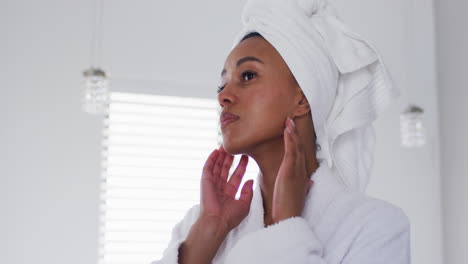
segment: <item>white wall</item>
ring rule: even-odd
[[[5,210],[0,210],[3,219],[6,215],[6,224],[2,224],[8,245],[6,254],[1,253],[0,263],[16,264],[31,263],[94,263],[97,258],[97,221],[101,119],[79,112],[81,71],[89,66],[89,55],[94,1],[52,1],[3,0],[6,28],[1,31],[2,55],[0,64],[6,75],[1,84],[2,120],[1,133],[1,178],[7,188]],[[442,263],[442,245],[439,170],[438,166],[437,93],[435,80],[433,10],[431,1],[415,0],[415,12],[411,16],[407,1],[361,0],[351,1],[339,0],[338,6],[343,18],[358,31],[370,39],[379,47],[404,96],[390,108],[376,125],[379,134],[375,169],[369,193],[388,200],[405,209],[412,223],[412,243],[413,263],[436,264]],[[126,83],[133,83],[136,90],[142,79],[150,87],[156,83],[147,80],[181,80],[212,84],[208,86],[201,85],[195,90],[172,90],[172,94],[188,94],[214,98],[219,74],[234,37],[240,28],[241,1],[185,1],[182,10],[179,2],[113,0],[105,1],[103,67],[110,73],[116,87]],[[428,145],[420,149],[406,150],[399,147],[399,113],[408,102],[408,96],[426,109],[426,123],[429,133]],[[413,40],[416,48],[408,47],[408,17],[415,25]]]
[[[468,1],[445,0],[443,1],[435,1],[437,26],[438,62],[440,117],[441,151],[441,174],[443,190],[443,194],[445,249],[446,254],[445,263],[454,264],[463,264],[468,263],[468,166],[467,160],[468,154],[468,120],[467,116],[468,110],[468,87],[465,79],[466,75],[468,56],[468,32],[466,28],[468,21],[466,14],[468,10]]]
[[[4,216],[8,213],[6,211],[7,205],[7,187],[5,174],[6,172],[4,165],[4,161],[6,161],[6,151],[0,151],[0,234],[6,234],[7,226],[7,222]],[[0,1],[0,40],[3,40],[5,37],[6,28],[5,9],[6,4]],[[0,262],[3,263],[6,258],[7,248],[7,242],[5,238],[0,239]],[[2,103],[3,101],[0,95],[0,122],[4,122],[6,119],[6,108]],[[6,63],[0,62],[0,80],[6,80],[6,70],[7,66]],[[0,41],[0,58],[4,58],[6,53],[6,46],[4,41]],[[6,137],[6,135],[3,130],[3,124],[0,127],[0,145]],[[0,92],[4,92],[3,86],[0,86]]]
[[[79,110],[79,93],[80,71],[87,65],[90,36],[88,32],[92,22],[91,1],[18,1],[4,1],[5,9],[6,31],[1,32],[1,41],[7,48],[3,50],[0,64],[6,68],[6,78],[2,78],[0,99],[3,113],[1,123],[1,186],[6,182],[7,207],[1,209],[1,218],[6,218],[6,226],[2,226],[1,240],[7,242],[6,255],[0,256],[0,263],[11,264],[36,263],[40,264],[77,263],[94,263],[97,258],[97,239],[98,188],[101,124],[100,119],[82,114]]]

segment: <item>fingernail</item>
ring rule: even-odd
[[[291,131],[289,127],[286,127],[287,132],[290,134],[291,134]]]
[[[294,122],[292,118],[288,117],[293,127],[295,127],[295,126]]]

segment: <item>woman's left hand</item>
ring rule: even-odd
[[[296,128],[292,119],[288,118],[286,120],[286,127],[284,131],[285,155],[279,170],[275,183],[272,206],[272,219],[274,223],[295,216],[301,216],[305,204],[305,200],[309,190],[313,182],[307,173],[305,153],[303,144],[297,128]]]

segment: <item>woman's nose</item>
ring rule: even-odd
[[[218,100],[221,107],[225,107],[226,105],[234,103],[235,99],[235,97],[231,92],[226,90],[227,86],[218,94]]]

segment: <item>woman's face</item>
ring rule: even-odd
[[[221,127],[224,148],[230,154],[249,154],[258,146],[273,141],[282,140],[283,131],[286,118],[293,112],[295,96],[300,89],[284,60],[271,44],[261,37],[256,36],[245,39],[236,46],[227,57],[221,77],[221,86],[218,90],[218,100],[222,108],[222,113],[229,113],[239,116],[237,120]]]

